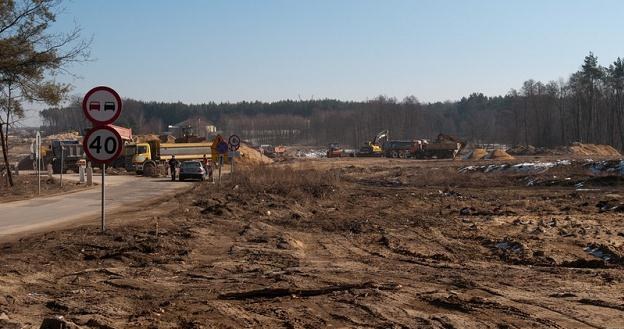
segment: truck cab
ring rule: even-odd
[[[155,142],[146,142],[144,143],[137,143],[135,146],[134,154],[132,157],[132,164],[134,168],[138,174],[143,174],[144,164],[150,160],[154,159],[152,155],[152,149]]]

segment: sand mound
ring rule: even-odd
[[[240,158],[236,159],[236,163],[244,165],[254,165],[269,164],[273,162],[273,160],[263,155],[257,150],[245,144],[241,143],[239,150],[241,154]]]
[[[80,140],[82,137],[79,132],[72,131],[51,135],[44,137],[44,140],[49,140],[47,141],[56,140]]]
[[[575,155],[590,156],[622,156],[616,149],[609,145],[591,144],[574,143],[567,147],[567,151],[571,154]]]
[[[487,155],[486,159],[495,160],[511,160],[515,159],[514,157],[508,154],[505,150],[500,149],[496,149],[492,151]]]
[[[481,148],[474,148],[465,158],[465,160],[480,160],[482,159],[488,154],[486,150]]]
[[[134,135],[133,138],[134,142],[137,143],[146,143],[150,141],[160,141],[160,137],[158,135],[152,134],[147,134],[145,135]]]
[[[526,146],[520,145],[516,145],[506,150],[507,153],[513,156],[518,156],[535,155],[544,153],[545,150],[542,148],[537,148],[531,145]]]

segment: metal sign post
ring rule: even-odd
[[[105,179],[106,165],[104,162],[102,165],[101,187],[101,231],[105,233],[105,222],[106,224],[105,217]]]
[[[94,127],[84,138],[83,148],[88,158],[95,162],[102,164],[101,210],[102,232],[105,232],[105,179],[106,163],[113,161],[115,159],[121,154],[123,146],[123,141],[117,130],[109,126]]]
[[[63,180],[64,162],[64,147],[63,143],[60,143],[61,151],[61,157],[60,174],[60,186],[62,189],[63,185]]]
[[[41,186],[40,179],[40,152],[41,136],[39,131],[37,131],[36,136],[36,140],[35,145],[36,149],[35,152],[37,173],[38,181],[38,195],[40,195]]]
[[[231,163],[231,174],[235,173],[234,172],[234,166],[236,154],[235,154],[238,149],[239,149],[240,145],[240,140],[239,136],[235,135],[231,135],[228,140],[228,145],[230,152],[229,151],[229,156]]]
[[[221,173],[222,167],[224,163],[224,158],[222,154],[220,154],[219,157],[218,177],[218,185],[220,185],[221,181]]]

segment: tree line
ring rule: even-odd
[[[124,112],[117,123],[133,128],[136,133],[156,133],[164,131],[166,127],[191,117],[202,117],[215,123],[223,134],[237,133],[244,139],[260,144],[297,144],[320,145],[335,142],[356,147],[369,140],[379,131],[389,129],[393,139],[433,138],[439,133],[452,134],[471,142],[517,144],[551,147],[576,142],[609,144],[624,149],[624,60],[618,58],[607,66],[599,66],[597,56],[590,52],[576,71],[566,79],[544,82],[528,79],[517,89],[511,89],[506,95],[488,96],[481,93],[474,93],[455,101],[422,103],[412,95],[400,101],[391,97],[379,96],[371,100],[359,102],[327,99],[319,100],[287,100],[269,103],[263,102],[216,103],[196,104],[144,102],[129,99],[124,101]],[[80,111],[80,99],[75,99],[71,106],[60,108],[50,108],[41,112],[41,118],[51,132],[88,127]]]

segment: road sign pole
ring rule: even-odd
[[[85,153],[90,160],[95,163],[102,163],[101,184],[101,229],[104,233],[106,229],[105,202],[105,187],[106,163],[114,160],[119,157],[123,149],[123,141],[118,131],[110,126],[120,115],[122,110],[122,100],[118,93],[111,88],[104,86],[100,86],[90,89],[83,99],[82,106],[83,113],[87,119],[93,123],[93,129],[88,132],[83,140],[83,146]]]
[[[103,234],[105,231],[105,180],[106,164],[103,163],[102,166],[101,187],[101,230]]]
[[[64,150],[63,143],[60,143],[61,149],[61,162],[60,169],[61,167],[60,174],[60,186],[62,189],[63,185],[63,180],[64,162]]]
[[[41,186],[40,179],[40,156],[38,153],[36,157],[36,162],[38,182],[38,195],[40,195]]]
[[[219,157],[219,161],[218,184],[219,186],[221,183],[221,171],[224,160],[223,162],[223,155],[220,155]]]
[[[35,152],[36,158],[36,162],[38,182],[38,195],[40,195],[41,184],[40,181],[40,154],[41,146],[40,148],[41,140],[40,132],[38,131],[37,130],[35,144],[36,148]]]

